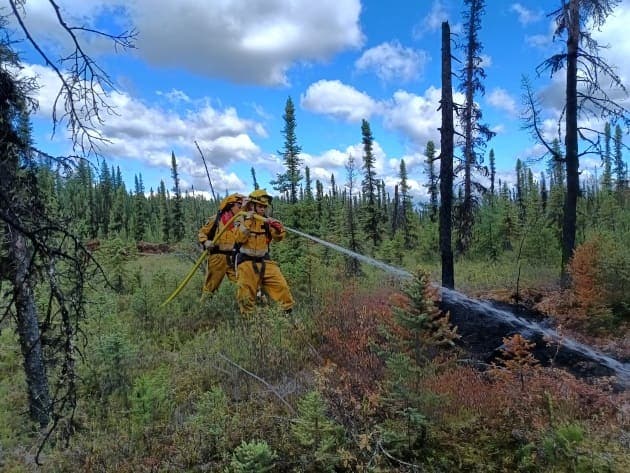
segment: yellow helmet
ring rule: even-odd
[[[243,199],[245,196],[241,194],[237,193],[233,193],[224,198],[221,202],[219,206],[219,210],[221,211],[228,210],[233,204],[238,202],[242,203]]]
[[[273,198],[269,195],[265,189],[257,189],[250,193],[248,199],[249,202],[253,202],[262,205],[266,206],[270,205]]]

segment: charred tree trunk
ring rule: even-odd
[[[452,85],[450,27],[448,22],[442,22],[442,74],[441,121],[440,189],[439,232],[439,238],[442,272],[442,285],[448,288],[454,288],[454,266],[452,244],[451,240],[452,232],[453,170],[454,136],[453,107]]]
[[[577,87],[577,75],[580,27],[579,5],[577,0],[571,0],[569,6],[567,48],[566,103],[566,134],[565,138],[566,156],[566,172],[567,186],[564,207],[562,238],[562,281],[565,288],[569,283],[569,277],[567,271],[567,266],[575,248],[577,202],[579,191],[578,127],[577,120],[578,110]]]
[[[11,277],[14,290],[14,298],[17,328],[21,350],[23,357],[28,393],[30,417],[43,427],[47,425],[50,419],[50,409],[51,405],[50,394],[44,359],[34,295],[29,276],[29,264],[31,257],[26,238],[17,231],[9,229],[10,237],[9,252],[12,272]]]

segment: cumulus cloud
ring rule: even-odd
[[[439,135],[438,128],[441,122],[441,115],[438,110],[441,93],[440,89],[431,86],[422,97],[403,90],[398,90],[387,104],[383,118],[385,126],[402,134],[418,147],[424,147],[429,140],[439,143]]]
[[[277,169],[275,161],[264,154],[254,141],[254,137],[266,137],[267,133],[262,123],[241,117],[234,107],[216,108],[204,101],[182,100],[186,95],[177,91],[170,95],[179,99],[187,108],[179,110],[166,109],[154,104],[150,105],[123,92],[110,93],[109,100],[116,113],[107,116],[103,124],[98,124],[96,130],[105,141],[100,150],[104,156],[114,156],[119,159],[139,161],[144,166],[160,168],[171,168],[171,151],[175,152],[182,176],[188,175],[197,188],[204,187],[207,177],[195,143],[199,144],[220,188],[231,189],[244,189],[234,185],[239,183],[233,174],[224,170],[237,163],[256,163],[266,168]],[[39,104],[36,117],[50,119],[55,99],[59,90],[60,80],[50,68],[36,65],[25,65],[21,73],[26,76],[36,76],[40,85],[36,98]]]
[[[154,0],[65,0],[61,10],[69,24],[96,29],[107,18],[115,17],[121,32],[133,25],[138,32],[135,42],[137,55],[152,65],[162,67],[178,67],[207,77],[228,79],[240,83],[280,86],[289,84],[288,71],[295,65],[313,62],[323,62],[342,51],[361,48],[365,39],[360,27],[361,0],[297,0],[290,2],[279,0],[227,0],[210,4],[203,0],[161,0],[158,7]],[[28,1],[25,5],[25,20],[34,37],[43,42],[50,40],[67,49],[70,45],[70,38],[60,27],[49,2]],[[88,52],[112,51],[112,43],[103,37],[85,35]]]
[[[449,13],[443,1],[441,0],[435,0],[432,5],[429,14],[420,21],[413,29],[413,34],[415,38],[421,38],[424,34],[437,31],[441,28],[442,22],[448,20]]]
[[[495,107],[504,111],[511,115],[516,116],[518,113],[516,102],[509,93],[505,89],[501,88],[494,88],[490,93],[486,95],[486,99],[488,103]]]
[[[309,86],[305,93],[301,96],[300,101],[302,108],[311,112],[315,113],[328,115],[351,123],[359,122],[363,119],[368,119],[379,110],[379,104],[368,95],[359,91],[353,87],[345,84],[338,80],[321,80]]]
[[[538,21],[543,18],[543,12],[539,10],[535,11],[529,9],[525,7],[519,3],[515,3],[510,6],[510,11],[517,13],[518,21],[523,25],[527,25]]]
[[[204,0],[162,0],[158,9],[153,0],[129,0],[127,10],[141,34],[138,39],[138,53],[151,64],[167,67],[182,67],[190,71],[210,77],[223,77],[236,82],[269,85],[286,85],[289,81],[287,74],[290,68],[297,63],[327,60],[335,54],[348,49],[360,48],[364,41],[359,22],[361,7],[360,0],[323,0],[316,2],[301,0],[286,2],[279,0],[236,0],[212,3],[211,8]]]
[[[381,44],[364,52],[360,58],[355,62],[355,66],[360,72],[373,71],[383,82],[408,82],[417,79],[421,74],[428,57],[426,52],[404,47],[397,41],[393,41]]]

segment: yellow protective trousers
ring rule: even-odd
[[[276,262],[270,260],[258,261],[247,260],[240,263],[237,268],[237,297],[240,310],[243,314],[252,312],[255,306],[257,289],[260,288],[272,299],[279,303],[284,311],[290,310],[294,304],[293,298],[287,283]]]
[[[227,276],[230,281],[236,282],[236,276],[234,268],[230,263],[231,260],[230,255],[222,253],[212,253],[208,255],[207,264],[207,271],[203,291],[209,293],[215,292],[218,288],[225,276]]]

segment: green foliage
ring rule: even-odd
[[[186,420],[185,425],[188,435],[184,441],[186,450],[199,461],[205,461],[213,458],[218,459],[225,455],[230,448],[230,434],[240,421],[239,417],[230,411],[228,398],[221,387],[215,386],[209,390],[201,393],[194,403],[194,413]]]
[[[384,421],[378,426],[384,445],[388,452],[400,458],[414,458],[425,445],[429,423],[421,411],[425,396],[418,390],[421,371],[416,362],[403,353],[394,353],[387,358],[387,367],[384,402],[383,409],[386,414]]]
[[[135,257],[136,251],[135,246],[128,243],[119,238],[115,238],[104,242],[100,249],[100,253],[98,257],[98,261],[106,270],[106,275],[108,280],[116,292],[120,293],[131,292],[134,282],[134,277],[132,272],[127,268],[127,263]]]
[[[343,431],[342,427],[327,417],[325,401],[317,391],[310,391],[298,402],[298,417],[293,419],[291,430],[294,437],[303,449],[300,459],[300,463],[304,471],[334,471],[340,459],[338,449],[341,444]]]
[[[135,365],[135,357],[137,349],[126,335],[115,329],[111,332],[102,334],[93,342],[89,355],[89,363],[91,367],[89,376],[86,380],[88,385],[92,385],[101,399],[105,400],[109,396],[113,394],[127,395],[131,385],[132,369]]]
[[[394,308],[394,316],[397,323],[409,333],[405,340],[408,349],[413,352],[416,363],[420,365],[430,356],[436,347],[453,346],[457,337],[455,329],[450,326],[448,318],[437,306],[435,301],[436,291],[431,282],[430,276],[426,271],[418,270],[412,279],[404,285],[403,292],[407,297],[406,301]]]
[[[134,380],[132,389],[129,400],[131,407],[131,415],[134,427],[141,429],[153,422],[160,421],[165,421],[170,415],[173,407],[172,396],[172,389],[170,385],[170,380],[165,370],[162,370],[151,373],[147,373],[142,375]]]
[[[235,449],[231,460],[229,473],[263,473],[272,471],[275,467],[275,462],[277,455],[264,440],[259,441],[242,442],[240,446]]]
[[[542,447],[544,456],[549,464],[564,465],[569,466],[571,471],[577,471],[577,466],[579,458],[578,446],[584,441],[584,431],[579,425],[573,424],[568,424],[559,427],[550,432],[542,441]]]

